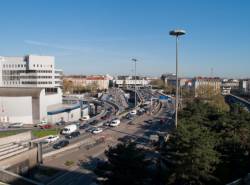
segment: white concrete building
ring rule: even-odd
[[[151,80],[149,80],[145,77],[141,77],[137,76],[136,79],[132,76],[118,76],[114,81],[114,84],[115,82],[116,86],[121,87],[126,86],[124,87],[130,86],[134,86],[136,84],[138,86],[144,86],[149,85],[150,81]]]
[[[63,116],[59,117],[56,113],[57,109],[71,111],[78,111],[80,115],[80,108],[77,110],[75,108],[61,109],[66,106],[62,104],[62,100],[61,79],[62,71],[55,69],[55,59],[51,56],[43,56],[30,55],[23,57],[0,57],[0,122],[22,122],[28,124],[36,123],[43,120],[48,120],[59,121],[63,119]],[[52,118],[48,111],[52,111],[58,119]],[[80,119],[77,112],[73,119]]]

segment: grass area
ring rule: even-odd
[[[22,132],[24,131],[11,130],[13,131],[0,131],[0,138],[9,136],[17,134]]]
[[[68,160],[63,164],[66,166],[70,166],[74,165],[74,161]]]
[[[55,129],[51,129],[37,130],[32,130],[32,135],[36,137],[37,138],[46,137],[44,136],[53,135],[57,135],[59,133],[59,129],[53,128]]]

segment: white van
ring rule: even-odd
[[[61,132],[63,134],[67,134],[65,135],[71,134],[71,133],[76,131],[77,129],[77,125],[75,124],[70,124],[72,125],[65,126]]]
[[[80,118],[81,121],[86,121],[90,119],[90,117],[91,116],[87,115]]]
[[[112,121],[109,125],[109,126],[114,127],[118,126],[120,124],[120,120],[119,119],[116,119],[112,120]]]

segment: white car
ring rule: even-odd
[[[118,126],[120,124],[120,120],[119,119],[116,119],[112,120],[112,121],[109,125],[109,126],[114,127]]]
[[[19,128],[23,127],[23,123],[19,122],[21,123],[14,123],[9,125],[9,128]]]
[[[59,136],[57,135],[51,135],[46,139],[45,140],[46,143],[51,143],[56,142],[59,138]]]
[[[42,126],[47,124],[47,121],[46,120],[42,120],[37,126]]]
[[[135,110],[133,110],[131,111],[130,112],[131,115],[136,115],[137,113],[137,111]]]
[[[93,134],[97,134],[103,132],[103,129],[101,128],[95,128],[92,132]]]
[[[86,116],[84,116],[79,119],[82,121],[86,121],[90,119],[90,116],[88,115]]]

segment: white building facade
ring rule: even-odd
[[[31,124],[43,120],[47,120],[48,116],[47,112],[49,106],[58,104],[62,104],[62,91],[60,87],[62,83],[61,82],[61,75],[62,71],[55,69],[55,58],[52,56],[44,56],[28,55],[23,57],[0,57],[0,122],[22,122],[27,124]]]

